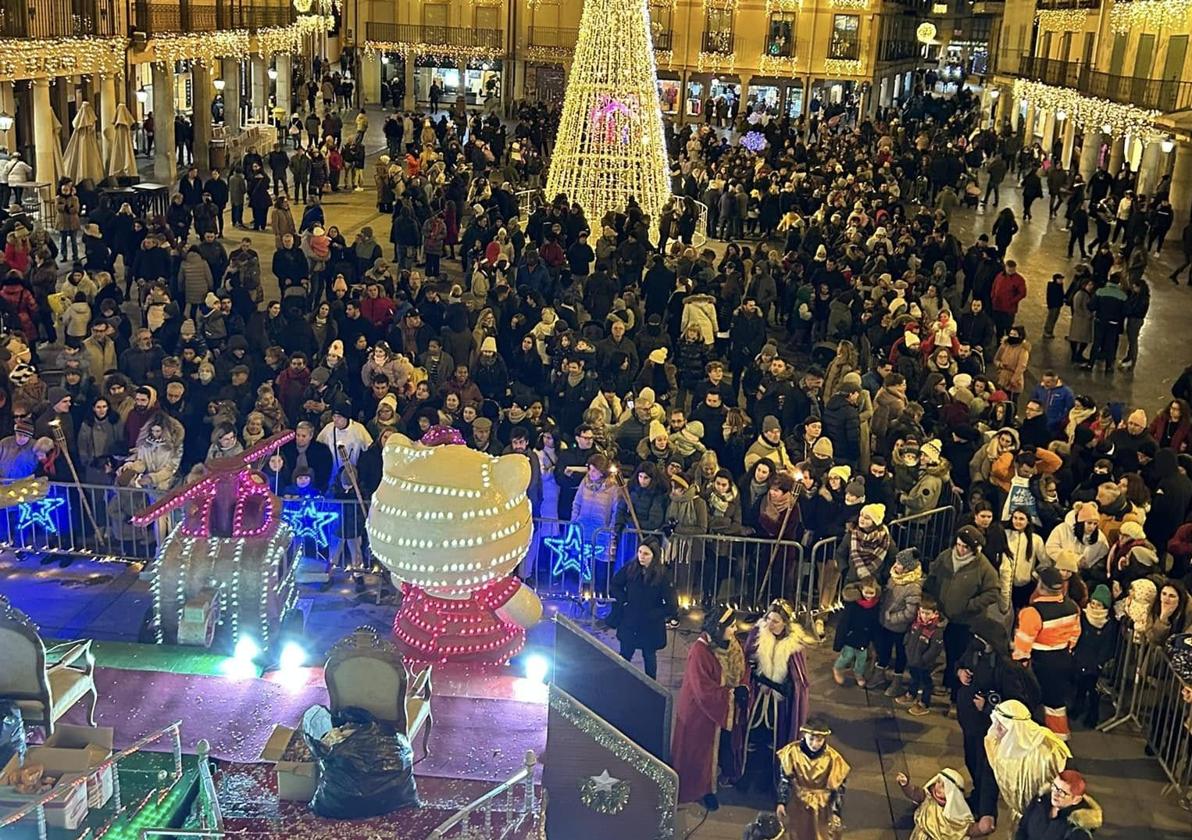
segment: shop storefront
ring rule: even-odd
[[[677,74],[671,73],[664,74],[660,73],[657,82],[661,110],[664,115],[675,117],[680,114],[682,93],[682,84]]]
[[[550,63],[528,63],[525,70],[524,91],[524,98],[529,101],[540,101],[550,104],[562,102],[565,86],[565,73],[562,65]]]
[[[714,121],[725,125],[737,115],[741,100],[741,86],[739,78],[735,75],[692,74],[688,80],[686,92],[685,117],[690,121]],[[716,110],[710,115],[706,114],[709,104]]]
[[[436,83],[441,91],[441,102],[456,102],[462,96],[466,105],[482,105],[491,99],[499,99],[502,88],[502,68],[500,59],[490,61],[475,59],[468,63],[466,71],[462,71],[459,65],[449,65],[443,59],[432,57],[416,59],[415,74],[415,97],[418,102],[429,102],[431,89]]]
[[[746,107],[750,110],[756,110],[758,106],[763,107],[766,113],[775,118],[785,115],[794,118],[800,115],[802,107],[802,88],[801,83],[781,79],[764,77],[754,77],[746,91]]]

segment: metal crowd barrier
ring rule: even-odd
[[[913,547],[918,548],[927,565],[942,552],[952,546],[955,535],[958,512],[956,506],[948,505],[920,513],[895,519],[887,523],[895,550],[902,550]]]

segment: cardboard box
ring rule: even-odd
[[[302,737],[296,729],[280,725],[276,725],[261,753],[261,760],[275,764],[279,801],[297,801],[308,802],[313,798],[319,779],[318,765],[313,759],[309,761],[296,761],[287,759],[287,752],[293,740]]]
[[[72,831],[77,829],[86,819],[88,813],[87,784],[80,784],[69,793],[44,805],[47,826]],[[63,772],[67,769],[53,765],[60,756],[44,754],[64,751],[29,750],[25,765],[42,764],[47,772],[60,776],[56,787],[66,784],[83,776],[81,772]],[[14,787],[0,785],[0,815],[8,814],[39,798],[40,794],[21,794]],[[36,836],[37,813],[31,813],[16,825],[23,827],[30,826],[33,831],[32,836]],[[4,777],[21,767],[18,758],[13,756],[3,770]]]
[[[57,724],[53,735],[46,739],[42,747],[65,750],[81,750],[87,754],[87,768],[93,768],[110,758],[113,752],[114,732],[111,727],[92,727],[64,724]],[[103,769],[92,773],[88,780],[88,803],[90,808],[101,808],[109,801],[114,791],[114,774],[116,770],[115,765],[109,765]]]

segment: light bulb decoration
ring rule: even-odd
[[[1124,3],[1120,1],[1113,4],[1110,13],[1110,29],[1115,33],[1127,33],[1131,30],[1137,28],[1153,31],[1165,28],[1180,30],[1186,23],[1189,11],[1192,7],[1192,0],[1133,0]]]
[[[384,474],[371,503],[366,526],[374,558],[402,583],[403,600],[394,620],[394,639],[407,657],[422,662],[460,661],[490,664],[507,662],[524,645],[525,631],[541,618],[542,608],[535,594],[510,574],[527,554],[533,533],[530,503],[525,493],[530,477],[528,461],[517,453],[496,458],[466,447],[457,429],[433,427],[417,444],[399,433],[391,436],[383,452]]]
[[[66,499],[56,495],[49,495],[35,501],[23,502],[18,505],[18,517],[17,528],[20,532],[30,528],[39,528],[49,535],[56,535],[60,533],[56,512],[66,503]]]
[[[287,500],[283,504],[282,518],[289,526],[295,538],[301,540],[312,539],[321,550],[329,546],[328,528],[337,523],[340,517],[336,511],[321,509],[316,501],[309,499]]]
[[[209,644],[207,634],[191,632],[192,614],[207,616],[226,628],[233,645],[247,634],[265,648],[276,638],[282,613],[293,600],[293,563],[287,574],[285,561],[294,543],[294,534],[283,518],[283,501],[271,492],[264,476],[253,467],[294,437],[290,430],[261,441],[237,456],[209,461],[205,476],[168,494],[130,518],[134,525],[146,526],[179,510],[183,517],[161,543],[154,565],[151,587],[158,642]]]
[[[586,0],[563,102],[563,110],[547,179],[546,194],[548,201],[561,193],[581,206],[594,225],[610,211],[622,212],[631,197],[638,203],[656,231],[663,207],[671,198],[668,164],[657,85],[657,72],[646,0]]]
[[[1016,79],[1013,86],[1014,100],[1025,100],[1056,114],[1062,112],[1078,126],[1086,131],[1100,130],[1106,134],[1120,136],[1129,135],[1148,140],[1156,135],[1155,118],[1159,115],[1158,111],[1142,109],[1134,106],[1083,95],[1071,88],[1048,85],[1040,82]]]
[[[603,554],[598,547],[585,541],[580,527],[569,523],[565,528],[563,536],[545,537],[542,542],[554,556],[551,571],[552,577],[560,577],[572,572],[577,573],[582,583],[592,581],[594,561]]]

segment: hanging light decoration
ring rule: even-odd
[[[97,75],[102,78],[123,76],[125,67],[125,62],[129,41],[125,36],[46,39],[22,39],[0,40],[0,77],[14,80],[47,77],[82,75]]]
[[[1115,2],[1110,13],[1110,27],[1114,33],[1126,33],[1137,27],[1144,27],[1150,30],[1183,26],[1192,7],[1192,0],[1132,0],[1132,2]]]
[[[1083,29],[1088,17],[1088,12],[1084,9],[1046,9],[1035,12],[1040,30],[1046,32],[1056,32],[1079,31]]]
[[[1155,120],[1159,112],[1082,95],[1070,88],[1047,85],[1040,82],[1017,79],[1014,83],[1013,91],[1015,99],[1031,102],[1038,108],[1043,108],[1056,114],[1058,119],[1061,112],[1083,129],[1092,131],[1099,129],[1106,134],[1119,136],[1128,134],[1145,139],[1155,135]]]

